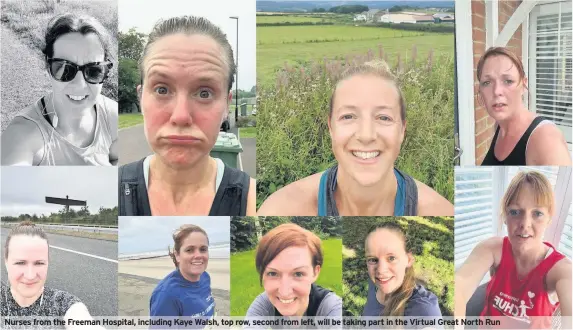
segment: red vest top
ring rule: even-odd
[[[487,286],[485,306],[481,314],[482,317],[487,316],[495,317],[508,316],[501,319],[501,328],[540,328],[547,329],[551,328],[551,316],[559,306],[559,302],[552,304],[544,285],[544,279],[549,270],[560,260],[565,256],[560,253],[549,243],[543,242],[554,250],[521,280],[518,276],[509,238],[504,236],[501,261],[494,275]],[[530,318],[534,316],[546,316]]]

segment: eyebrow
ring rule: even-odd
[[[289,271],[292,271],[303,268],[308,268],[308,266],[301,266],[297,267]],[[271,267],[267,267],[269,271],[270,270],[279,271],[278,269],[275,269]]]
[[[360,108],[356,106],[352,105],[343,105],[339,107],[338,110],[348,109],[349,110],[359,110]],[[392,110],[393,108],[393,107],[385,105],[380,105],[373,108],[376,110]]]

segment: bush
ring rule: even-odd
[[[385,222],[397,222],[406,233],[407,249],[414,254],[415,258],[414,266],[417,282],[423,285],[437,296],[443,316],[451,316],[453,312],[454,266],[453,262],[454,252],[453,217],[434,217],[430,218],[416,217],[343,217],[343,289],[345,293],[343,298],[345,309],[344,314],[358,316],[362,313],[366,300],[368,287],[367,283],[368,275],[366,270],[364,244],[367,232],[375,224]]]
[[[248,116],[239,116],[238,120],[237,121],[237,127],[256,127],[257,120],[256,116],[250,115]]]
[[[336,79],[345,68],[370,60],[374,57],[372,51],[365,56],[333,60],[325,60],[319,63],[302,63],[296,67],[286,67],[278,73],[275,86],[261,86],[257,102],[259,126],[257,133],[257,201],[260,205],[268,196],[281,187],[315,173],[323,171],[337,162],[331,150],[331,143],[327,125],[328,108],[331,95]],[[407,116],[406,135],[396,167],[429,186],[453,203],[453,182],[454,80],[454,65],[453,56],[444,56],[435,60],[431,52],[426,59],[419,60],[415,47],[409,63],[403,63],[400,59],[392,65],[406,100]],[[378,57],[385,57],[381,48]]]

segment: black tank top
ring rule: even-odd
[[[509,155],[505,159],[501,161],[496,158],[494,152],[497,139],[500,128],[498,126],[489,149],[481,165],[484,166],[517,166],[526,165],[526,151],[527,143],[531,134],[534,130],[541,122],[545,120],[543,117],[537,116],[532,122]]]
[[[119,167],[119,178],[118,182],[119,216],[152,216],[151,212],[146,184],[145,182],[143,165],[145,158]],[[245,216],[246,212],[250,178],[246,173],[237,169],[225,166],[223,177],[215,196],[208,216]]]

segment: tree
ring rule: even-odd
[[[119,99],[118,101],[120,109],[125,108],[129,108],[133,104],[138,105],[138,98],[136,89],[141,80],[140,74],[136,60],[129,58],[119,58],[119,66],[118,93]]]
[[[86,205],[87,206],[83,206],[77,213],[78,216],[81,217],[86,217],[90,216],[90,212],[88,206]]]
[[[400,6],[394,6],[389,9],[389,12],[400,12],[404,10],[404,7]]]
[[[146,36],[145,34],[138,32],[133,28],[132,28],[126,33],[119,32],[118,38],[119,58],[127,58],[133,60],[137,63],[142,55],[144,47],[146,40],[145,41]]]

